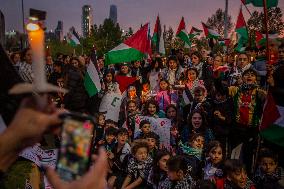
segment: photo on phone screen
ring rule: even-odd
[[[63,124],[61,140],[61,145],[57,164],[56,168],[58,173],[63,180],[69,181],[77,179],[85,173],[88,169],[90,161],[91,147],[93,136],[94,125],[92,121],[87,119],[82,120],[75,119],[71,116],[65,118]]]

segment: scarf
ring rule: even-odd
[[[198,149],[182,144],[182,142],[179,143],[179,144],[181,148],[181,149],[183,152],[184,153],[191,156],[195,156],[198,160],[201,160],[202,153],[202,149]]]

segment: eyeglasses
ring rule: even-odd
[[[246,58],[240,58],[237,60],[242,61],[248,61],[248,59]]]

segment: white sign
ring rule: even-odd
[[[135,119],[135,125],[134,138],[138,136],[139,132],[140,132],[139,125],[142,120],[147,120],[150,122],[151,126],[151,131],[154,132],[159,135],[160,139],[160,144],[167,148],[168,149],[170,149],[170,134],[171,124],[171,120],[170,120],[166,118],[157,118],[145,116],[136,116]]]
[[[119,118],[120,107],[122,102],[122,95],[117,93],[108,93],[103,97],[99,110],[101,112],[106,112],[106,116],[105,120],[110,119],[116,122],[118,122]]]

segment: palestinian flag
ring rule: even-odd
[[[176,37],[178,37],[186,43],[184,44],[188,44],[186,45],[191,46],[191,42],[190,41],[187,33],[185,27],[186,29],[184,18],[183,16],[182,18],[178,28],[176,35]]]
[[[194,27],[192,27],[189,34],[189,39],[191,39],[195,37],[196,36],[200,35],[202,32],[202,30],[200,30]]]
[[[136,81],[136,77],[132,77],[124,76],[117,75],[115,78],[116,81],[118,82],[121,93],[122,93],[127,90],[128,86],[132,84]]]
[[[245,5],[248,4],[252,3],[255,7],[264,7],[263,0],[241,0]],[[278,0],[267,0],[267,8],[275,7],[278,6]]]
[[[146,53],[151,54],[151,43],[149,37],[149,23],[147,23],[139,30],[133,35],[127,39],[122,43],[107,53],[105,55],[105,63],[106,65],[127,62],[135,61],[136,60],[140,60],[144,57]]]
[[[238,40],[237,42],[238,44],[236,48],[236,51],[241,52],[243,51],[248,41],[248,31],[247,29],[245,20],[242,13],[242,9],[240,9],[240,10],[237,21],[236,25],[236,29],[235,30],[238,36]]]
[[[255,39],[257,47],[260,48],[261,46],[265,46],[266,44],[266,34],[263,34],[257,31],[255,33]],[[270,40],[274,41],[272,40],[277,40],[279,39],[279,35],[277,34],[269,34],[268,36],[270,42]]]
[[[231,41],[230,39],[219,39],[219,42],[218,40],[219,45],[223,46],[227,46],[228,47],[230,45]]]
[[[279,97],[277,102],[276,102],[272,94],[269,92],[267,96],[267,99],[264,107],[262,119],[260,127],[260,134],[266,139],[278,145],[283,146],[284,146],[284,99]]]
[[[213,38],[218,39],[220,36],[220,34],[217,34],[219,33],[210,28],[205,24],[202,22],[203,30],[204,28],[204,33],[207,38]]]
[[[158,15],[156,21],[153,35],[152,40],[152,44],[154,44],[156,52],[160,51],[159,50],[160,40],[162,32],[161,31],[161,25],[160,20]]]
[[[93,62],[90,62],[88,66],[87,67],[87,71],[84,78],[84,85],[86,90],[89,95],[89,96],[93,96],[98,93],[101,89],[101,87],[100,78],[97,70]]]
[[[80,38],[77,32],[76,32],[74,27],[73,27],[71,28],[70,29],[68,34],[67,32],[67,40],[69,44],[73,47],[75,47],[80,44]]]

